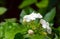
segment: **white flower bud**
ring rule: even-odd
[[[28,30],[28,34],[32,35],[33,33],[34,35],[34,31],[32,30]]]

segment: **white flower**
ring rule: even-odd
[[[38,18],[43,18],[41,14],[39,12],[37,15]]]
[[[28,30],[28,34],[30,34],[30,35],[34,33],[34,31],[32,30]]]
[[[33,11],[30,15],[26,15],[23,17],[23,21],[30,22],[31,20],[35,20],[37,18],[43,18],[41,17],[43,16],[38,13],[34,13]]]
[[[40,13],[36,13],[32,12],[30,15],[35,18],[42,18],[42,15]]]
[[[49,23],[47,22],[43,19],[41,19],[40,22],[41,23],[43,28],[47,29],[47,31],[50,35],[51,33],[51,28],[49,27]]]
[[[31,20],[35,20],[35,18],[33,18],[33,17],[29,15],[25,15],[23,18],[23,21],[30,22]]]
[[[43,28],[48,28],[46,27],[50,25],[49,24],[48,22],[46,23],[47,22],[43,19],[41,19],[40,22],[41,23]]]
[[[50,27],[47,27],[47,31],[50,35],[52,31]]]

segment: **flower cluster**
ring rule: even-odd
[[[47,22],[43,19],[41,19],[40,22],[41,23],[43,28],[47,29],[47,31],[50,35],[51,33],[51,28],[49,27],[49,23]]]
[[[40,19],[40,23],[45,30],[46,28],[46,31],[50,34],[51,34],[51,30],[52,31],[50,27],[48,22],[46,22],[43,18],[42,20],[43,16],[39,13],[32,12],[31,14],[27,15],[26,14],[23,18],[23,22],[26,21],[24,22],[29,22],[33,20],[37,20],[35,19],[38,18]],[[28,30],[29,35],[30,34],[33,33],[33,30]]]
[[[42,15],[40,13],[36,13],[32,12],[30,15],[26,15],[23,17],[23,21],[30,22],[31,20],[35,20],[37,18],[42,18]]]

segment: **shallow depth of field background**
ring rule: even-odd
[[[49,12],[51,9],[55,7],[56,9],[56,13],[54,18],[52,22],[54,22],[53,28],[54,27],[59,38],[60,38],[60,0],[0,0],[0,23],[5,22],[5,18],[6,19],[16,18],[16,23],[18,23],[16,26],[19,24],[20,24],[20,14],[23,12],[21,11],[25,9],[26,13],[30,12],[30,9],[32,11],[33,10],[39,12],[44,16],[45,16],[45,14]],[[19,35],[14,38],[15,39],[21,39],[19,38],[20,36]],[[9,25],[11,24],[8,23],[7,22],[11,20],[6,20],[6,23]],[[0,33],[2,31],[3,34],[4,32],[3,33],[4,30],[5,29],[1,30]],[[1,39],[5,38],[4,37],[4,34],[2,38],[0,38]],[[8,34],[10,35],[11,34],[7,33]],[[12,22],[13,23],[15,20]],[[6,28],[8,28],[7,26]],[[20,34],[19,32],[18,34]],[[11,26],[12,26],[13,25],[11,25]],[[14,28],[14,27],[13,26],[13,28]],[[8,29],[8,31],[9,31],[9,30]],[[54,30],[54,32],[55,32],[55,31]],[[58,32],[59,32],[59,33],[58,34]],[[7,34],[7,36],[8,36],[8,35]]]

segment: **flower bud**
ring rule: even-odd
[[[32,35],[33,33],[34,35],[34,31],[32,30],[28,30],[28,34]]]

